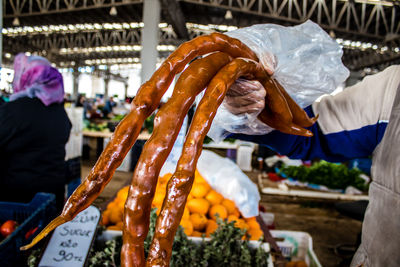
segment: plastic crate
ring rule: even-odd
[[[29,243],[33,238],[36,235],[45,227],[56,214],[55,201],[55,195],[48,193],[37,193],[30,203],[23,203],[0,202],[0,222],[3,222],[7,220],[14,220],[19,223],[18,228],[10,235],[0,243],[0,266],[4,267],[25,266],[25,258],[20,250],[20,247]],[[38,227],[38,228],[28,239],[24,238],[27,232]]]
[[[283,256],[289,260],[297,261],[298,260],[304,260],[309,267],[322,267],[313,249],[312,238],[308,233],[304,232],[295,231],[291,231],[271,230],[271,235],[275,238],[284,239],[276,242],[281,251]]]

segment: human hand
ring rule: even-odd
[[[228,111],[235,115],[259,113],[264,109],[265,105],[265,101],[266,91],[260,82],[253,80],[238,79],[230,88],[227,93],[224,100],[224,105]]]

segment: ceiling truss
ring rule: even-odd
[[[214,23],[243,27],[256,23],[277,23],[288,26],[298,24],[310,19],[317,23],[333,36],[348,40],[369,42],[380,47],[387,46],[389,51],[384,52],[372,49],[356,49],[345,47],[343,61],[350,69],[354,70],[374,66],[378,67],[392,63],[399,62],[400,32],[400,1],[377,1],[372,4],[370,0],[261,0],[160,0],[162,4],[162,21],[167,22],[169,26],[160,30],[160,45],[178,45],[184,41],[209,32],[187,27],[187,23],[209,24]],[[79,60],[79,57],[87,59],[99,57],[105,57],[114,58],[122,56],[137,56],[139,51],[109,51],[102,53],[94,51],[89,53],[69,55],[61,54],[62,49],[87,48],[128,45],[140,45],[141,35],[141,28],[128,29],[100,30],[88,31],[84,30],[73,33],[66,32],[56,33],[17,35],[3,35],[4,41],[4,52],[14,54],[21,51],[27,51],[60,60],[77,62],[77,64],[84,64],[84,60]],[[111,18],[108,13],[110,7],[141,6],[144,0],[8,0],[3,2],[5,25],[9,27],[13,18],[20,17],[30,18],[29,23],[39,25],[41,16],[54,17],[59,13],[70,14],[81,14],[82,11],[93,12],[101,17]],[[64,23],[74,24],[76,17],[80,17],[80,24],[87,18],[81,16],[66,16],[72,20]],[[224,18],[224,14],[229,9],[233,14],[233,18]],[[129,22],[140,21],[137,13]],[[169,53],[165,51],[161,53],[163,57]],[[103,23],[108,21],[97,21]]]
[[[117,6],[129,5],[142,3],[144,0],[28,0],[4,0],[3,3],[3,18],[9,18],[31,16],[61,13],[78,11],[101,8]]]
[[[371,38],[387,42],[398,40],[400,36],[400,2],[396,1],[386,1],[387,4],[378,2],[374,4],[370,4],[366,1],[361,1],[317,0],[313,1],[307,0],[285,0],[281,1],[275,0],[179,0],[182,2],[213,7],[218,7],[233,11],[260,16],[291,24],[298,24],[310,19],[317,23],[325,29],[340,33],[346,33],[366,38]]]

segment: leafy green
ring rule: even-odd
[[[126,115],[127,114],[118,114],[114,116],[111,120],[111,121],[115,121],[118,122],[122,120]]]
[[[289,177],[296,179],[302,182],[306,182],[320,185],[324,185],[332,189],[344,189],[348,186],[352,186],[359,189],[363,191],[367,190],[368,186],[365,184],[365,180],[359,177],[362,172],[358,169],[354,168],[350,169],[343,164],[339,164],[331,163],[325,161],[321,161],[314,164],[310,167],[302,166],[283,166],[280,171],[282,173]]]

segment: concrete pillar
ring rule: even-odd
[[[108,76],[107,75],[104,79],[104,101],[106,101],[109,97],[109,87],[110,77]]]
[[[160,0],[146,0],[143,4],[143,18],[144,26],[142,30],[142,39],[141,62],[142,67],[141,72],[141,82],[142,84],[148,80],[156,69],[157,58],[158,56],[157,46],[159,42],[159,30],[158,26],[160,19],[161,9]]]
[[[124,83],[124,98],[128,97],[128,87],[129,87],[128,83]]]
[[[72,80],[73,86],[72,95],[72,99],[76,100],[78,97],[79,78],[80,72],[79,74],[78,68],[74,68],[73,71],[72,75],[73,81]]]

